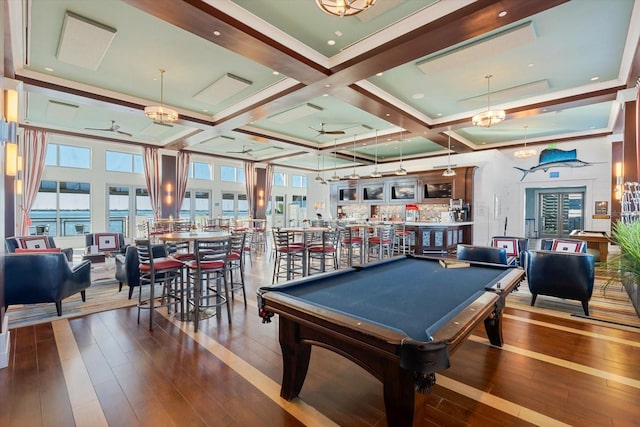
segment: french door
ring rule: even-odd
[[[539,234],[539,238],[559,238],[568,236],[572,230],[578,229],[579,230],[583,229],[584,223],[584,192],[568,192],[540,192],[538,195],[538,212]]]

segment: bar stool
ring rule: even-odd
[[[413,233],[411,231],[407,231],[404,223],[402,224],[393,224],[394,231],[393,240],[393,253],[400,254],[406,254],[411,253],[411,238]]]
[[[303,242],[295,242],[293,233],[281,230],[273,229],[274,249],[275,260],[272,279],[272,283],[276,283],[279,278],[286,278],[286,280],[291,280],[297,275],[304,276],[304,260],[306,249]],[[284,272],[280,272],[284,263]]]
[[[337,258],[338,247],[340,240],[340,230],[322,231],[321,242],[317,244],[312,244],[307,247],[308,265],[309,275],[312,271],[316,271],[324,273],[326,270],[327,261],[332,263],[334,271],[338,269],[338,256]],[[314,268],[313,264],[314,260],[319,262],[319,266]]]
[[[233,301],[235,291],[242,290],[245,308],[247,304],[244,279],[244,270],[245,264],[244,259],[244,255],[246,239],[246,232],[233,232],[230,241],[230,253],[227,261],[228,265],[227,266],[229,273],[229,281],[231,297]],[[239,275],[239,281],[234,281],[234,271]]]
[[[229,304],[229,292],[227,279],[228,267],[228,260],[230,252],[230,238],[212,241],[208,240],[198,240],[194,241],[195,259],[187,263],[188,271],[187,273],[190,285],[190,289],[194,294],[189,298],[193,307],[192,316],[194,323],[194,331],[197,333],[202,309],[215,307],[217,316],[221,306],[226,305],[228,320],[231,324],[231,316]],[[210,301],[215,298],[214,302]]]
[[[165,257],[154,258],[150,239],[135,240],[136,247],[138,252],[139,260],[140,282],[138,304],[137,303],[138,313],[137,319],[140,324],[140,313],[142,309],[149,309],[149,329],[153,330],[153,315],[156,307],[165,306],[170,307],[169,299],[174,299],[177,301],[181,301],[183,291],[182,280],[182,275],[183,263],[177,260],[171,258]],[[162,283],[163,287],[160,297],[161,301],[160,305],[155,305],[155,287],[156,283]],[[142,299],[142,287],[146,284],[150,284],[150,291],[148,299]],[[180,281],[180,289],[170,284]]]
[[[355,229],[357,228],[349,227],[341,227],[340,230],[342,237],[340,243],[340,260],[341,264],[345,257],[346,259],[346,265],[350,267],[354,264],[354,259],[357,264],[363,264],[363,252],[364,240]]]
[[[389,226],[385,226],[379,230],[379,232],[377,236],[370,237],[368,240],[368,260],[371,261],[371,255],[375,255],[379,260],[383,259],[386,251],[388,257],[392,257],[391,256],[393,241],[393,227]]]

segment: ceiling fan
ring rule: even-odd
[[[252,156],[253,156],[252,152],[255,151],[251,148],[246,148],[246,146],[244,144],[241,151],[227,151],[227,153],[234,154],[246,154]]]
[[[316,129],[312,127],[309,128],[319,133],[317,134],[319,135],[344,135],[346,131],[340,130],[338,130],[328,131],[324,129],[325,123],[321,123],[320,129]]]
[[[93,130],[104,131],[113,132],[131,137],[134,136],[130,133],[126,132],[120,130],[120,126],[115,123],[115,120],[111,120],[111,126],[107,128],[84,128],[88,130]]]

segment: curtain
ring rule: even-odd
[[[255,218],[255,208],[256,204],[254,199],[256,182],[255,163],[250,161],[243,161],[245,178],[245,185],[248,205],[249,215],[251,218]]]
[[[176,176],[176,201],[178,214],[179,214],[186,191],[189,175],[189,170],[191,153],[182,151],[179,151],[177,155]]]
[[[265,203],[268,207],[268,204],[271,199],[271,191],[273,183],[274,168],[272,164],[267,164],[265,174],[265,180],[264,197]],[[272,214],[274,210],[274,206],[272,206]]]
[[[21,146],[19,150],[22,154],[23,162],[23,191],[22,202],[20,205],[21,214],[18,215],[18,222],[19,232],[21,236],[29,235],[30,220],[29,217],[30,211],[37,196],[40,185],[45,162],[48,134],[44,131],[32,129],[25,129],[23,137],[19,142]]]
[[[145,179],[149,196],[151,206],[154,213],[154,219],[157,220],[161,218],[161,182],[159,156],[157,148],[149,147],[144,147],[143,160],[145,175]]]

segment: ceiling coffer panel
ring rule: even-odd
[[[227,73],[210,85],[194,95],[194,99],[205,103],[214,106],[219,104],[242,91],[251,85],[252,82],[232,74]]]
[[[60,37],[56,57],[62,62],[74,65],[91,70],[97,70],[113,40],[118,30],[68,11],[65,14],[64,21]]]

